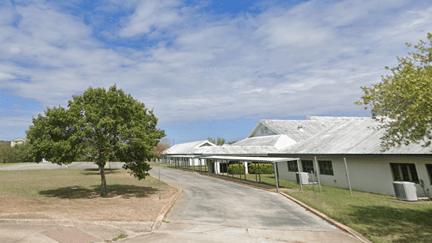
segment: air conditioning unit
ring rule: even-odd
[[[309,174],[306,172],[297,172],[296,174],[296,178],[297,184],[300,184],[300,178],[301,176],[301,180],[303,185],[308,184],[310,184],[309,179]]]
[[[397,199],[407,201],[418,201],[416,187],[415,188],[415,183],[410,182],[406,182],[394,181],[393,184],[395,192]]]

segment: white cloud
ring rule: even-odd
[[[83,19],[63,13],[47,4],[43,3],[21,6],[8,10],[11,14],[0,17],[0,40],[0,89],[6,89],[21,97],[36,100],[44,106],[65,105],[72,96],[90,87],[108,87],[115,83],[150,108],[155,108],[155,113],[163,123],[174,123],[243,118],[284,118],[311,115],[367,115],[362,108],[352,104],[362,96],[360,86],[378,82],[381,75],[386,74],[383,66],[396,64],[396,56],[404,56],[408,52],[403,43],[424,39],[432,23],[432,5],[425,1],[344,1],[330,2],[312,1],[289,8],[274,6],[259,14],[217,17],[200,13],[178,1],[141,1],[131,15],[125,19],[118,35],[109,40],[149,41],[147,36],[154,32],[167,32],[169,37],[150,39],[159,43],[136,49],[129,47],[113,47],[96,38],[94,33],[99,31],[83,23]]]
[[[127,23],[124,28],[120,30],[120,36],[125,37],[132,37],[138,35],[146,34],[150,33],[154,29],[164,29],[175,23],[177,24],[182,21],[181,13],[178,7],[182,5],[181,1],[177,0],[165,0],[157,1],[147,0],[143,0],[136,9],[134,14],[128,18]]]

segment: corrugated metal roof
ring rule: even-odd
[[[297,143],[286,135],[268,135],[270,136],[266,136],[252,137],[244,139],[233,144],[230,146],[265,146],[286,147],[295,143]],[[285,146],[283,145],[279,145],[281,144],[285,144]]]
[[[333,119],[315,120],[316,117],[312,117],[308,120],[261,120],[254,129],[249,135],[250,138],[256,131],[256,130],[261,124],[268,127],[270,129],[280,135],[286,135],[296,142],[300,142],[305,140],[311,137],[328,128],[339,124],[345,120],[338,119]]]
[[[339,119],[342,121],[337,126],[333,126],[317,134],[302,142],[280,150],[278,153],[295,154],[431,154],[431,148],[425,148],[418,144],[412,144],[408,146],[404,146],[392,148],[389,151],[381,152],[381,138],[384,133],[382,129],[378,130],[373,128],[378,126],[380,123],[370,118],[363,117],[359,118]],[[324,118],[321,120],[336,120],[333,118]]]
[[[191,153],[192,150],[201,146],[207,143],[211,145],[212,146],[217,146],[207,140],[204,140],[202,141],[191,142],[187,143],[177,144],[168,149],[169,150],[164,151],[164,154],[186,154]]]
[[[271,146],[234,146],[230,145],[232,146],[223,146],[203,147],[197,148],[192,151],[192,153],[196,154],[211,155],[209,154],[226,155],[230,154],[247,155],[265,155],[268,153],[272,152],[276,152],[278,151],[275,147]]]
[[[417,155],[432,154],[430,147],[425,148],[418,144],[413,144],[396,148],[391,148],[389,151],[381,152],[381,138],[385,131],[374,129],[380,123],[368,117],[308,117],[308,120],[292,120],[288,121],[274,120],[261,120],[256,127],[262,123],[271,127],[275,130],[283,134],[266,136],[250,137],[228,146],[198,147],[206,141],[202,141],[175,145],[167,151],[170,154],[191,154],[214,155],[246,155],[250,156],[257,155],[263,156],[269,154],[281,155],[286,154],[291,156],[309,154],[313,155],[326,154],[330,155],[341,154],[364,155]],[[303,131],[297,127],[302,125]],[[285,147],[283,144],[289,144]]]

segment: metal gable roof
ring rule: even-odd
[[[212,155],[212,154],[223,155],[235,154],[240,155],[265,155],[270,152],[276,152],[278,151],[275,147],[271,146],[236,146],[230,145],[232,146],[221,146],[205,147],[197,148],[192,151],[193,154]]]
[[[265,136],[251,137],[241,140],[231,145],[232,146],[272,146],[276,148],[281,148],[286,147],[292,145],[296,143],[296,141],[295,141],[286,135],[268,135],[270,136]]]
[[[249,135],[248,138],[250,138],[257,132],[258,128],[262,125],[268,127],[272,131],[280,135],[286,135],[290,138],[296,142],[300,142],[305,140],[328,128],[336,125],[344,121],[344,119],[319,119],[316,117],[311,117],[307,120],[261,120],[255,127]]]
[[[217,146],[207,140],[204,140],[202,141],[191,142],[187,143],[177,144],[173,146],[164,152],[164,154],[185,154],[190,153],[193,149],[201,147],[206,144],[209,144],[210,146],[210,147],[215,146]]]
[[[389,151],[381,152],[381,138],[384,133],[384,130],[373,129],[379,125],[379,123],[371,118],[363,117],[361,118],[353,118],[344,120],[336,126],[333,126],[311,137],[306,140],[286,148],[280,150],[276,153],[287,154],[384,154],[431,154],[431,148],[425,148],[418,144],[411,144],[407,146],[396,147],[392,148]]]

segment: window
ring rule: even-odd
[[[320,174],[325,175],[334,175],[332,165],[332,161],[318,161]]]
[[[302,160],[302,164],[303,172],[306,172],[311,173],[311,170],[313,174],[314,170],[314,169],[312,160]]]
[[[297,172],[298,170],[297,161],[289,161],[287,162],[288,164],[288,171],[292,171]]]
[[[426,168],[429,175],[429,178],[432,186],[432,164],[426,164]]]
[[[415,164],[411,163],[390,163],[390,165],[392,172],[394,181],[406,181],[418,183],[419,182],[416,169]]]

